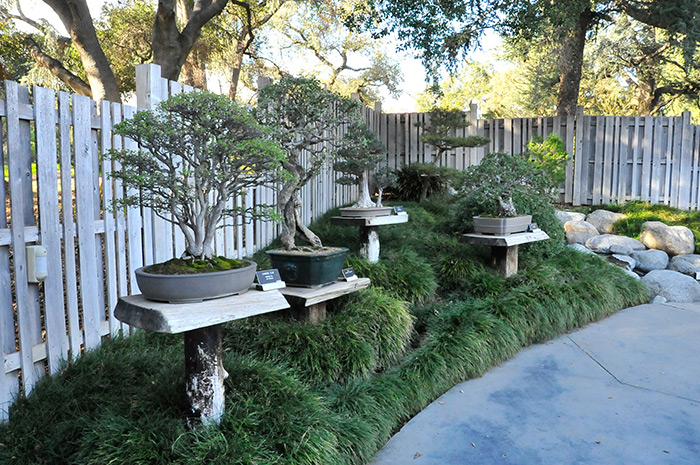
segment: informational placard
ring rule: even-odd
[[[278,269],[271,269],[256,272],[256,277],[258,282],[257,287],[260,290],[265,291],[284,288],[286,287],[286,283],[282,281]]]
[[[540,229],[537,224],[538,223],[530,223],[527,230],[528,232],[532,232],[539,231]]]
[[[407,213],[405,211],[403,206],[394,206],[393,208],[394,210],[394,214],[399,215],[407,215]]]
[[[342,270],[342,278],[346,281],[350,281],[358,279],[357,275],[355,274],[354,270],[351,266],[350,268],[346,268]]]

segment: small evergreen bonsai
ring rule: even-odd
[[[275,179],[285,159],[283,150],[269,138],[269,130],[258,124],[251,114],[228,98],[206,92],[179,94],[161,102],[155,110],[141,111],[115,126],[115,133],[138,141],[139,150],[110,150],[110,157],[120,165],[112,173],[112,177],[120,180],[125,188],[133,188],[135,193],[114,201],[113,208],[120,208],[129,205],[139,205],[151,208],[156,215],[178,226],[184,234],[185,248],[181,258],[212,261],[213,251],[212,245],[220,218],[244,213],[251,218],[266,217],[274,213],[272,207],[261,206],[248,208],[227,206],[227,202],[232,196]]]
[[[358,185],[359,189],[358,198],[352,208],[370,208],[380,206],[372,201],[369,190],[369,171],[376,167],[379,162],[385,159],[386,151],[384,144],[380,141],[375,132],[371,131],[363,122],[358,121],[349,128],[345,138],[345,146],[338,151],[339,160],[334,163],[334,170],[344,174],[335,181],[340,184],[351,185]]]
[[[470,136],[464,137],[456,135],[456,131],[471,126],[463,111],[434,108],[429,113],[429,123],[417,122],[416,126],[423,129],[421,136],[421,141],[432,146],[436,149],[433,155],[433,163],[440,162],[444,154],[457,148],[464,147],[468,148],[482,146],[489,143],[491,139],[480,136]],[[427,199],[431,176],[437,176],[438,172],[425,165],[421,178],[421,193],[419,201]]]
[[[278,194],[278,209],[284,220],[280,238],[286,250],[296,249],[295,238],[297,232],[314,248],[322,248],[322,241],[302,221],[300,208],[301,204],[300,191],[302,187],[320,172],[321,168],[335,157],[338,151],[347,145],[348,139],[336,137],[338,128],[344,125],[352,126],[359,121],[359,103],[333,93],[323,88],[317,80],[285,76],[277,83],[269,85],[260,90],[256,112],[259,121],[275,124],[275,136],[288,156],[282,163],[287,175],[281,179],[282,187]]]
[[[376,203],[377,207],[382,207],[383,193],[385,189],[396,185],[398,178],[396,171],[392,169],[387,165],[383,165],[376,170],[374,174],[374,182],[378,192],[378,197]]]

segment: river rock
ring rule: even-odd
[[[694,278],[696,277],[696,273],[700,272],[700,255],[696,254],[688,254],[686,255],[679,255],[672,257],[670,262],[668,265],[668,269],[688,275]]]
[[[585,221],[567,221],[564,225],[564,227],[566,234],[567,243],[572,244],[578,243],[579,244],[585,244],[588,239],[593,236],[599,235],[598,231],[595,226]]]
[[[568,221],[584,221],[586,216],[585,214],[577,212],[561,211],[556,211],[556,215],[559,220],[565,225]]]
[[[649,221],[642,224],[640,239],[648,248],[662,250],[672,256],[677,255],[692,254],[695,246],[693,233],[690,229],[684,226],[669,226],[659,221]]]
[[[666,269],[669,262],[669,258],[667,253],[661,250],[649,249],[650,250],[633,251],[630,255],[636,262],[636,269],[637,269],[643,272],[647,272],[660,269]]]
[[[636,265],[636,261],[632,257],[628,255],[618,254],[612,254],[607,260],[616,265],[626,269],[630,271],[634,269]]]
[[[655,270],[650,272],[640,279],[648,286],[650,294],[650,299],[660,296],[666,299],[670,302],[700,302],[700,283],[691,277],[676,271],[668,270]]]
[[[592,237],[586,241],[586,247],[597,253],[610,254],[614,253],[626,255],[630,255],[634,250],[644,250],[645,248],[644,244],[637,240],[629,237],[609,234],[604,234]]]
[[[596,227],[600,234],[608,234],[612,233],[612,227],[615,222],[626,217],[626,215],[605,210],[596,210],[586,215],[586,221]]]

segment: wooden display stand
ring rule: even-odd
[[[367,288],[370,284],[370,278],[359,278],[351,281],[338,281],[332,284],[318,288],[287,287],[280,290],[290,305],[295,318],[302,319],[311,323],[316,323],[325,319],[327,311],[326,307],[328,302],[339,297]]]
[[[531,232],[515,233],[507,235],[492,235],[472,233],[473,234],[463,234],[459,241],[479,245],[486,245],[491,247],[491,252],[492,266],[500,273],[506,277],[516,274],[518,270],[518,245],[549,239],[549,237],[542,229]]]
[[[140,295],[127,296],[119,299],[114,313],[117,319],[129,325],[146,330],[167,333],[184,333],[185,351],[186,393],[193,416],[198,417],[202,424],[218,424],[224,411],[224,381],[228,374],[224,369],[222,359],[222,336],[221,323],[289,308],[287,301],[278,290],[264,292],[251,290],[245,294],[193,303],[174,304],[152,301]]]
[[[376,263],[379,259],[380,245],[378,232],[379,226],[399,224],[408,222],[408,214],[402,214],[400,215],[394,215],[370,217],[345,217],[341,216],[331,217],[331,223],[336,225],[359,226],[361,248],[360,246],[360,254],[372,263]]]

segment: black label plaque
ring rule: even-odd
[[[350,281],[358,279],[358,278],[355,273],[353,268],[346,268],[342,270],[343,279],[346,281]]]
[[[265,270],[256,272],[256,276],[258,283],[258,288],[264,291],[268,290],[284,288],[287,285],[282,281],[278,269],[272,269],[270,270]]]
[[[401,214],[406,214],[406,213],[403,206],[395,206],[393,207],[394,211],[394,214],[400,215]]]

